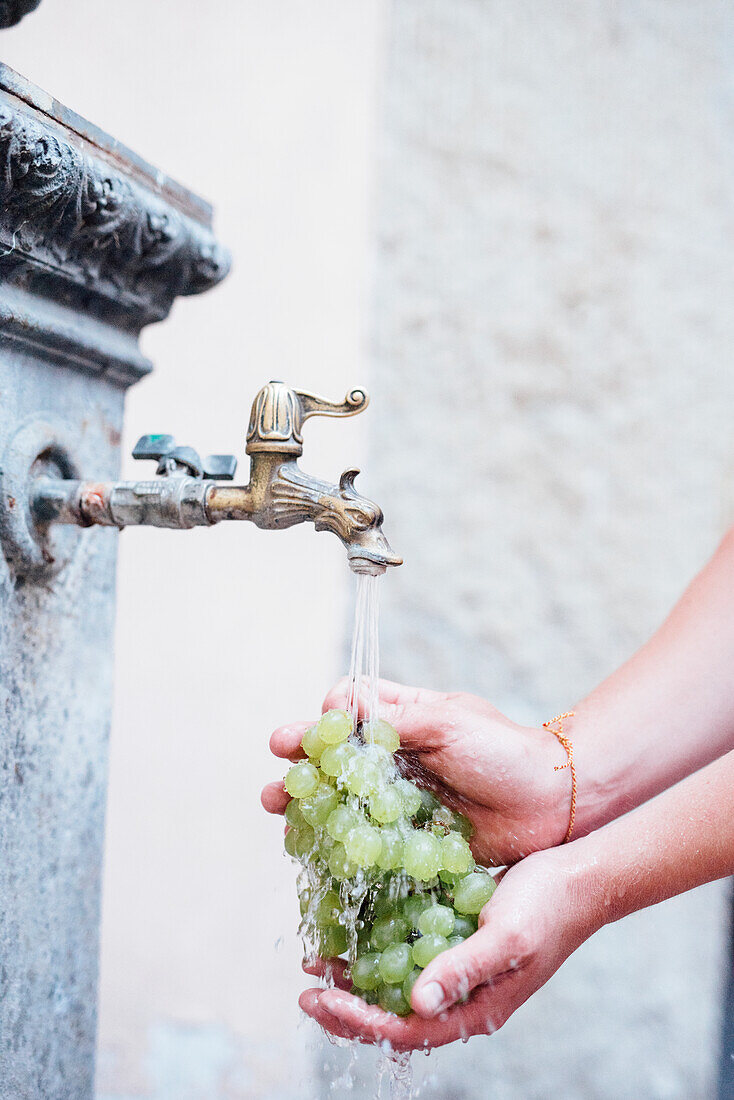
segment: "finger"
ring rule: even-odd
[[[336,987],[348,991],[352,986],[351,978],[346,976],[348,965],[345,961],[339,958],[323,959],[319,957],[305,959],[301,965],[305,973],[313,976],[320,977],[333,982]]]
[[[413,988],[411,1002],[414,1011],[425,1018],[433,1018],[472,992],[475,988],[512,971],[520,969],[523,961],[518,950],[513,956],[508,937],[499,934],[489,921],[460,945],[436,957],[425,969]]]
[[[324,990],[317,988],[310,988],[302,992],[299,998],[299,1005],[303,1011],[327,1031],[342,1038],[353,1040],[358,1038],[349,1028],[329,1012],[320,1003],[320,998]]]
[[[443,693],[409,686],[380,678],[378,685],[379,702],[387,705],[406,704],[428,704],[444,701],[450,697]],[[330,691],[324,700],[323,711],[336,708],[344,708],[347,704],[350,691],[350,682],[349,677],[343,677]],[[363,683],[359,701],[366,701],[367,695],[367,686]]]
[[[379,1044],[387,1040],[395,1050],[424,1050],[449,1043],[473,1033],[470,1028],[467,1006],[458,1007],[436,1019],[427,1020],[415,1015],[400,1017],[384,1011],[377,1006],[372,1006],[357,997],[339,990],[323,990],[318,1000],[319,1011],[325,1012],[337,1021],[337,1026],[345,1029],[362,1042]]]
[[[275,814],[283,814],[287,805],[290,800],[290,797],[285,790],[282,780],[268,783],[263,789],[261,793],[261,802],[263,807],[268,813]]]
[[[350,679],[345,676],[340,679],[330,690],[325,697],[322,706],[322,713],[332,709],[345,709],[348,702]]]
[[[412,702],[390,703],[380,701],[378,708],[379,717],[394,727],[398,732],[402,749],[418,753],[433,751],[440,748],[445,744],[448,724],[451,720],[442,705],[433,703]],[[366,692],[360,695],[357,709],[359,717],[364,718],[368,707]]]
[[[278,757],[292,760],[304,758],[305,754],[301,748],[301,740],[304,733],[313,723],[305,722],[298,722],[276,729],[271,736],[269,744],[271,752]]]

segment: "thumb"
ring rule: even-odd
[[[519,969],[523,964],[523,957],[519,949],[514,949],[510,937],[498,931],[497,927],[486,922],[478,931],[458,946],[439,955],[429,965],[416,982],[412,992],[412,1006],[419,1015],[428,1018],[434,1017],[467,996],[474,989],[509,971]]]
[[[445,711],[450,704],[446,697],[438,693],[405,687],[382,680],[379,684],[379,696],[378,705],[379,717],[390,723],[399,732],[402,748],[423,749],[434,749],[443,744],[445,737],[445,728],[451,717]],[[322,708],[324,712],[333,708],[347,709],[350,701],[350,679],[344,676],[329,692],[325,698]],[[363,684],[357,701],[359,717],[364,717],[368,704],[368,686]]]
[[[400,736],[400,741],[402,749],[429,750],[440,748],[445,742],[445,731],[448,717],[445,713],[445,704],[428,703],[411,701],[391,703],[379,700],[379,716],[395,728]]]

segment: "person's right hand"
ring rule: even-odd
[[[320,977],[331,971],[333,988],[310,987],[298,998],[302,1010],[333,1035],[370,1044],[389,1043],[395,1051],[425,1050],[475,1035],[493,1034],[559,967],[608,918],[603,877],[597,874],[596,860],[583,857],[585,839],[578,843],[535,854],[509,870],[479,917],[479,930],[459,945],[436,956],[416,981],[411,996],[412,1014],[401,1018],[348,992],[351,986],[346,964],[340,959],[310,961],[303,965],[306,972]]]
[[[554,772],[555,766],[566,763],[565,751],[549,731],[516,725],[480,697],[462,693],[448,694],[413,688],[381,680],[379,696],[379,715],[397,728],[402,745],[399,754],[404,772],[435,791],[446,805],[467,815],[476,830],[471,842],[475,857],[482,864],[500,865],[514,863],[529,853],[555,846],[563,841],[569,822],[571,781],[568,769]],[[306,726],[305,722],[275,730],[269,745],[276,756],[293,760],[303,755],[299,743]],[[263,804],[268,811],[282,813],[288,800],[281,783],[271,784],[263,790]],[[347,706],[348,680],[344,678],[327,694],[322,710]]]

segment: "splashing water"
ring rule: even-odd
[[[300,929],[307,960],[314,963],[328,986],[341,985],[342,971],[359,999],[359,1014],[368,1020],[377,1004],[396,1019],[410,1015],[411,990],[421,971],[440,953],[475,932],[479,912],[491,896],[496,883],[484,868],[476,868],[470,846],[472,822],[402,774],[399,732],[379,715],[379,649],[377,577],[362,575],[358,579],[352,649],[344,710],[330,708],[301,738],[306,759],[293,763],[283,782],[287,793],[285,851],[299,864],[298,891],[302,918]],[[410,1100],[413,1090],[410,1054],[396,1052],[386,1040],[375,1047],[378,1060],[377,1098],[389,1087],[390,1100]],[[354,1087],[354,1058],[337,1083],[341,1093]],[[344,1040],[328,1036],[335,1045],[346,1045]]]

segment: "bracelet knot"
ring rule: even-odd
[[[565,719],[573,717],[576,712],[570,711],[558,715],[552,719],[543,723],[543,727],[553,733],[558,740],[563,746],[567,755],[566,763],[554,767],[554,771],[570,768],[572,783],[571,800],[569,825],[562,843],[568,842],[571,836],[575,821],[577,794],[577,781],[574,757],[573,745],[570,739],[564,733],[563,723]]]

